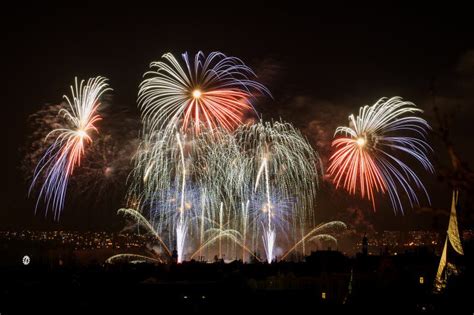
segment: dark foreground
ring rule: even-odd
[[[207,264],[192,262],[179,265],[161,265],[137,264],[117,265],[93,264],[85,267],[76,265],[57,266],[42,264],[3,266],[0,270],[0,314],[84,314],[93,313],[138,314],[142,313],[161,314],[165,312],[184,313],[237,313],[254,314],[262,312],[268,314],[300,312],[319,314],[330,313],[334,314],[345,313],[359,314],[368,312],[409,314],[414,313],[473,314],[474,306],[472,265],[469,256],[458,262],[462,270],[462,275],[452,278],[443,294],[432,294],[433,282],[439,258],[429,253],[408,254],[396,256],[360,256],[356,258],[348,258],[335,251],[320,251],[310,256],[305,263],[245,264],[237,262],[226,264],[219,263]]]

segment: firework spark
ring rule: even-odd
[[[290,248],[282,255],[281,259],[284,259],[291,253],[301,244],[307,240],[311,241],[324,239],[334,241],[337,245],[337,239],[330,234],[336,234],[341,232],[347,229],[347,227],[345,223],[341,221],[332,221],[330,222],[322,223],[318,225],[312,229]]]
[[[75,85],[71,87],[72,97],[64,96],[68,107],[60,109],[58,113],[66,120],[66,127],[57,128],[48,133],[44,141],[54,137],[53,142],[47,149],[36,167],[30,189],[30,193],[41,177],[43,180],[39,193],[36,208],[38,207],[40,200],[44,199],[46,206],[46,213],[50,207],[54,213],[54,218],[58,219],[63,208],[69,179],[76,167],[80,165],[81,159],[84,154],[86,143],[92,142],[91,133],[97,132],[96,124],[101,118],[97,111],[100,104],[99,100],[102,94],[110,89],[106,82],[106,78],[100,77],[88,79],[87,84],[83,79],[79,84],[77,78],[75,80]]]
[[[202,52],[198,52],[192,62],[187,53],[182,53],[183,66],[170,52],[162,56],[163,60],[151,63],[150,67],[156,69],[145,73],[149,77],[142,82],[139,93],[139,105],[146,125],[150,128],[149,131],[170,128],[180,125],[180,132],[187,133],[190,129],[195,133],[199,133],[202,127],[213,129],[220,127],[228,130],[232,130],[241,123],[244,113],[253,109],[252,102],[256,95],[261,94],[270,95],[269,91],[261,84],[253,80],[255,73],[239,59],[234,57],[229,57],[219,52],[212,52],[206,57]]]
[[[423,190],[429,202],[429,196],[423,184],[414,171],[402,160],[402,156],[412,158],[430,172],[435,172],[427,155],[431,148],[425,139],[427,132],[430,127],[425,119],[412,115],[423,111],[410,102],[404,101],[399,97],[388,98],[382,98],[373,105],[361,107],[357,116],[349,115],[350,127],[337,127],[335,134],[340,136],[333,141],[332,146],[336,148],[335,153],[331,156],[328,171],[337,187],[341,186],[351,194],[355,194],[358,190],[361,196],[371,201],[375,211],[375,194],[388,192],[394,211],[403,211],[403,207],[398,191],[404,191],[411,206],[419,203],[413,184],[419,189]]]
[[[158,235],[166,240],[168,248],[176,246],[180,263],[190,253],[206,256],[213,251],[220,258],[241,255],[244,260],[246,255],[262,250],[266,253],[266,261],[271,262],[276,256],[276,244],[291,243],[291,239],[301,237],[313,218],[314,203],[320,168],[319,158],[308,142],[291,124],[279,122],[271,123],[260,122],[252,126],[242,125],[233,132],[218,128],[189,137],[179,132],[175,134],[162,130],[154,134],[147,134],[138,152],[129,199],[139,211],[145,214]],[[290,230],[297,231],[296,226],[301,233],[286,233]]]

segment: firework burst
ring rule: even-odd
[[[434,173],[433,167],[427,155],[431,148],[425,140],[427,132],[430,128],[427,122],[422,118],[413,115],[423,111],[410,102],[404,101],[399,97],[388,98],[382,98],[373,105],[361,107],[357,116],[349,115],[350,127],[337,127],[335,134],[340,136],[333,141],[332,145],[336,150],[330,159],[329,173],[337,187],[341,186],[352,194],[359,192],[362,197],[371,201],[375,211],[375,193],[388,193],[394,210],[403,212],[403,207],[398,191],[403,191],[407,196],[411,206],[419,203],[414,187],[421,189],[429,200],[428,194],[422,182],[416,174],[404,161],[401,157],[408,157],[422,165],[424,169]]]
[[[242,125],[231,133],[222,128],[208,130],[197,135],[189,136],[164,130],[148,135],[138,151],[131,190],[129,196],[130,206],[134,206],[148,217],[157,234],[162,235],[169,248],[176,246],[179,262],[194,248],[200,248],[199,252],[216,250],[218,257],[236,256],[240,248],[243,260],[248,254],[264,249],[269,263],[275,258],[275,244],[286,242],[304,236],[306,227],[313,219],[314,202],[320,169],[319,157],[307,141],[291,124],[280,122],[268,123],[260,122],[252,126]],[[286,233],[291,230],[300,232]]]
[[[64,96],[67,106],[66,108],[61,108],[58,113],[65,121],[65,127],[58,128],[53,130],[46,135],[45,142],[52,138],[52,143],[46,150],[35,169],[32,182],[30,188],[30,193],[41,177],[42,185],[39,191],[36,207],[38,207],[40,200],[44,200],[46,204],[46,214],[50,207],[54,214],[54,218],[58,219],[63,208],[69,179],[76,167],[80,165],[85,149],[86,143],[92,142],[91,134],[97,131],[96,124],[101,118],[97,111],[100,104],[99,100],[102,94],[110,89],[107,84],[105,78],[101,77],[88,79],[87,84],[83,79],[79,84],[76,77],[75,86],[71,86],[71,97]]]
[[[260,122],[253,125],[242,125],[236,131],[236,139],[247,165],[244,169],[246,173],[243,177],[250,186],[251,191],[246,193],[245,199],[251,196],[261,196],[262,204],[252,209],[254,217],[265,218],[261,223],[262,230],[262,238],[267,259],[270,263],[275,257],[274,250],[278,235],[285,231],[276,229],[275,222],[286,218],[287,226],[291,225],[294,239],[298,238],[297,230],[303,235],[307,224],[314,224],[313,209],[319,177],[322,173],[319,156],[300,132],[289,123],[277,122]],[[280,211],[287,207],[285,215]],[[291,204],[282,202],[292,200]]]
[[[219,52],[212,52],[206,57],[202,52],[198,52],[192,61],[186,52],[182,54],[183,66],[170,52],[162,56],[163,60],[151,63],[153,70],[146,73],[147,78],[141,84],[138,98],[145,124],[152,131],[180,126],[180,131],[186,133],[190,130],[198,134],[203,127],[211,130],[220,127],[231,131],[242,122],[243,115],[249,110],[253,110],[252,101],[258,93],[270,95],[269,91],[261,84],[253,80],[255,73],[239,59],[234,57],[229,57]]]

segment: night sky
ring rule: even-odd
[[[45,218],[42,211],[34,214],[34,197],[27,198],[28,182],[20,168],[28,131],[27,117],[47,104],[59,104],[76,76],[84,79],[99,75],[107,77],[114,90],[110,106],[129,111],[131,117],[137,118],[136,99],[139,83],[150,62],[159,59],[166,51],[177,55],[185,51],[193,54],[200,50],[206,53],[217,50],[240,58],[255,70],[260,79],[272,92],[274,98],[257,102],[255,106],[264,119],[282,119],[293,123],[301,129],[327,162],[334,127],[347,124],[347,115],[357,112],[360,106],[373,103],[382,96],[400,96],[415,103],[426,111],[425,117],[436,128],[433,112],[433,103],[450,118],[454,145],[466,163],[472,165],[474,157],[469,131],[474,113],[474,46],[471,10],[466,6],[446,7],[428,2],[424,5],[402,7],[365,5],[348,7],[343,5],[307,7],[276,7],[237,2],[228,3],[222,2],[203,7],[198,3],[173,8],[134,2],[121,7],[82,2],[73,7],[59,7],[46,2],[3,10],[2,24],[3,96],[3,134],[7,142],[3,152],[5,160],[0,218],[0,229],[36,228],[41,229],[120,229],[121,221],[115,213],[122,200],[116,197],[104,206],[84,201],[65,207],[60,222],[54,222],[51,215]],[[450,186],[437,175],[425,174],[419,171],[432,197],[432,210],[409,209],[405,216],[395,215],[384,199],[380,199],[381,207],[374,214],[369,204],[340,191],[336,192],[328,181],[322,183],[316,211],[318,220],[343,219],[348,223],[362,225],[361,229],[409,229],[432,228],[436,219],[441,227],[447,224],[447,218],[439,214],[450,206]],[[446,149],[434,134],[431,141],[436,152],[432,159],[438,169],[450,167]],[[423,198],[423,206],[428,206]]]

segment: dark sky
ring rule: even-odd
[[[358,110],[359,106],[372,103],[382,96],[400,95],[424,108],[428,119],[433,118],[431,93],[434,89],[438,106],[446,113],[455,113],[452,133],[457,147],[466,161],[472,165],[474,153],[466,134],[473,116],[474,49],[473,28],[470,8],[457,4],[451,8],[430,2],[402,7],[397,5],[368,5],[349,6],[339,3],[331,7],[321,6],[306,7],[292,2],[286,7],[239,2],[208,4],[204,6],[196,2],[173,8],[137,2],[128,2],[122,7],[83,2],[67,7],[42,1],[38,4],[2,10],[2,46],[4,103],[2,107],[7,144],[4,150],[6,173],[3,182],[0,228],[11,229],[26,227],[40,228],[103,229],[115,228],[120,225],[113,209],[84,206],[65,209],[60,222],[53,222],[52,218],[34,214],[34,199],[27,199],[27,184],[19,168],[22,158],[20,147],[24,145],[27,132],[27,117],[47,103],[59,103],[75,76],[86,78],[98,75],[107,76],[113,89],[113,105],[135,109],[138,85],[150,62],[158,59],[166,52],[174,53],[218,50],[240,58],[253,67],[272,92],[275,99],[257,103],[257,109],[266,119],[282,117],[300,127],[323,155],[335,127],[347,123],[347,116]],[[366,204],[344,194],[335,192],[323,183],[317,211],[320,220],[347,218],[347,209],[360,208],[361,215],[377,229],[394,228],[427,228],[431,226],[432,216],[408,209],[408,215],[396,217],[389,207],[383,207],[374,214]],[[424,177],[433,197],[433,208],[444,209],[449,206],[449,186],[433,175]],[[443,146],[434,138],[435,162],[449,167]]]

